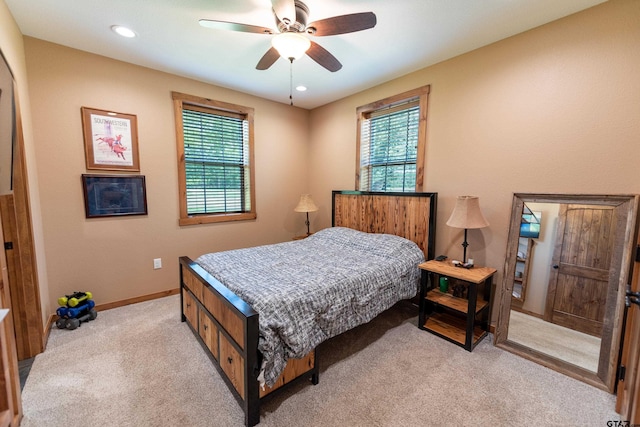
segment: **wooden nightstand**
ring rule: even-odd
[[[492,279],[497,270],[489,267],[475,267],[468,269],[454,266],[450,261],[438,261],[432,260],[418,265],[422,272],[420,293],[418,325],[420,329],[426,330],[470,351],[487,335],[489,325]],[[449,281],[449,292],[441,292],[439,286],[439,277],[447,277]],[[461,286],[464,294],[461,298],[453,295],[450,289],[455,285]]]

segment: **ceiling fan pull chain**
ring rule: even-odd
[[[290,94],[289,99],[290,97],[290,105],[293,106],[293,100],[292,96],[293,90],[293,85],[292,66],[294,58],[289,58],[290,62]]]

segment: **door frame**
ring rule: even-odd
[[[6,196],[0,196],[0,225],[3,229],[4,250],[7,263],[8,288],[11,296],[10,307],[15,331],[18,360],[30,358],[44,351],[45,345],[45,335],[35,250],[25,152],[21,113],[17,85],[14,80],[13,85],[15,134],[13,172],[13,193]],[[7,250],[9,242],[12,248]]]
[[[620,414],[622,419],[626,420],[633,424],[640,424],[640,376],[639,372],[640,364],[640,306],[632,302],[625,310],[625,326],[618,375],[617,390],[616,411]],[[636,293],[640,292],[640,234],[636,229],[636,251],[629,291]]]

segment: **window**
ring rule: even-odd
[[[426,136],[426,122],[429,85],[357,108],[358,122],[357,161],[356,188],[361,191],[396,192],[404,192],[423,191]]]
[[[173,92],[176,120],[180,205],[180,225],[186,225],[250,219],[256,218],[253,172],[253,109],[240,106]]]

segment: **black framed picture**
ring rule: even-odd
[[[147,215],[147,208],[145,178],[143,175],[104,175],[82,174],[82,181],[85,203],[85,213],[87,218],[132,215]]]

